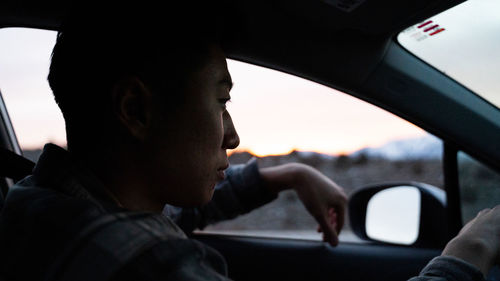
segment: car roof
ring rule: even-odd
[[[243,0],[226,2],[232,6],[233,18],[238,18],[237,40],[230,44],[226,51],[228,57],[279,70],[312,80],[345,92],[379,106],[410,121],[485,162],[491,166],[500,170],[500,148],[495,144],[500,143],[500,124],[499,111],[464,87],[406,52],[394,39],[400,31],[464,1],[461,0],[368,0],[364,1],[326,0],[298,0],[294,1],[274,0]],[[17,26],[57,30],[71,4],[59,5],[54,2],[40,4],[17,0],[16,4],[0,2],[0,27]],[[339,4],[354,5],[351,11],[339,8]]]

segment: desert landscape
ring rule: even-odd
[[[443,184],[442,164],[440,159],[404,159],[394,160],[378,157],[371,157],[366,154],[333,156],[314,153],[307,153],[295,151],[289,154],[277,156],[270,156],[258,158],[259,165],[263,167],[272,166],[292,162],[303,163],[314,167],[344,188],[348,196],[358,189],[378,183],[387,182],[396,182],[415,181],[424,182],[442,188]],[[255,235],[318,239],[322,237],[315,231],[317,225],[314,219],[309,215],[294,191],[285,191],[274,201],[267,205],[232,220],[209,226],[204,230],[211,231],[228,231],[233,234],[248,233]],[[242,153],[235,153],[230,156],[230,164],[241,164],[256,156],[244,152]],[[351,236],[349,223],[347,218],[344,230],[347,236]]]
[[[442,144],[440,140],[431,136],[421,138],[391,141],[381,147],[365,148],[347,155],[331,155],[313,152],[293,151],[285,155],[258,157],[246,152],[233,152],[229,158],[231,165],[243,164],[254,157],[258,158],[259,166],[265,167],[294,162],[303,163],[316,168],[345,189],[348,196],[357,190],[367,186],[379,183],[415,181],[430,184],[439,188],[443,188],[442,156]],[[316,232],[317,224],[307,212],[294,191],[286,191],[281,193],[278,199],[247,214],[242,215],[232,220],[224,221],[207,227],[202,231],[209,232],[223,232],[240,235],[272,236],[307,239],[320,239],[321,235]],[[492,207],[500,202],[500,176],[495,172],[477,164],[473,159],[463,154],[459,154],[459,166],[462,204],[463,208],[462,213],[465,221],[469,220],[480,210],[485,207]],[[347,217],[342,237],[343,241],[359,241],[350,231],[349,221]],[[41,150],[24,150],[24,156],[36,162]]]

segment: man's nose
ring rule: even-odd
[[[223,115],[224,129],[224,137],[222,147],[224,149],[233,149],[237,147],[239,145],[240,141],[239,137],[236,131],[230,115],[229,112],[225,111]]]

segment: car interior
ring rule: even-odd
[[[304,78],[344,92],[389,111],[424,129],[444,141],[443,167],[446,202],[435,208],[441,208],[447,227],[431,222],[421,224],[421,232],[428,233],[417,244],[401,245],[367,240],[364,244],[342,243],[334,249],[323,242],[207,234],[195,234],[194,238],[206,243],[221,252],[228,262],[229,276],[236,280],[405,280],[416,275],[434,257],[440,255],[444,242],[456,235],[462,226],[458,185],[457,151],[464,151],[495,170],[500,171],[500,111],[465,87],[408,52],[396,40],[397,34],[406,28],[463,2],[462,0],[410,0],[406,1],[384,0],[347,1],[339,0],[292,1],[274,0],[242,0],[232,4],[244,25],[236,41],[226,49],[228,58],[274,69]],[[70,5],[60,5],[53,2],[41,3],[19,2],[0,2],[0,27],[27,27],[52,30],[57,30]],[[1,101],[0,154],[1,200],[14,182],[30,174],[34,163],[22,156],[5,105]],[[429,218],[434,215],[430,213],[425,216]]]

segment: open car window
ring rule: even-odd
[[[65,147],[65,130],[64,121],[61,113],[55,102],[47,81],[48,69],[51,54],[56,38],[56,32],[43,30],[22,28],[6,28],[0,30],[0,86],[1,91],[17,136],[18,141],[26,157],[36,161],[41,147],[45,142],[52,142]]]
[[[442,188],[443,184],[441,156],[442,152],[442,141],[406,121],[377,107],[338,91],[298,77],[269,69],[228,59],[228,66],[234,82],[231,102],[227,105],[241,140],[240,147],[230,153],[230,164],[243,164],[255,156],[262,167],[293,162],[300,162],[315,167],[343,187],[348,195],[369,184],[400,181],[415,181],[427,183]],[[16,28],[0,29],[0,85],[20,144],[25,156],[35,161],[45,143],[50,142],[65,146],[64,121],[48,86],[47,77],[51,51],[57,34],[51,31]],[[277,200],[246,215],[205,228],[203,232],[258,236],[302,238],[320,240],[322,235],[316,232],[317,225],[292,190],[281,194]],[[344,241],[358,241],[347,224],[340,238]]]
[[[423,182],[442,188],[443,184],[442,165],[442,141],[408,122],[384,110],[334,89],[291,75],[255,65],[229,60],[228,66],[234,82],[234,86],[231,94],[232,100],[228,107],[241,140],[240,147],[230,153],[230,164],[241,164],[254,157],[258,158],[261,166],[270,166],[292,162],[298,162],[313,166],[343,187],[348,195],[359,189],[375,183],[388,182],[414,181]],[[317,223],[307,212],[294,191],[285,191],[273,202],[238,218],[206,227],[202,232],[209,233],[223,233],[235,235],[312,239],[321,240],[321,234],[316,231]],[[347,219],[347,223],[340,238],[343,242],[360,242],[352,233]]]

